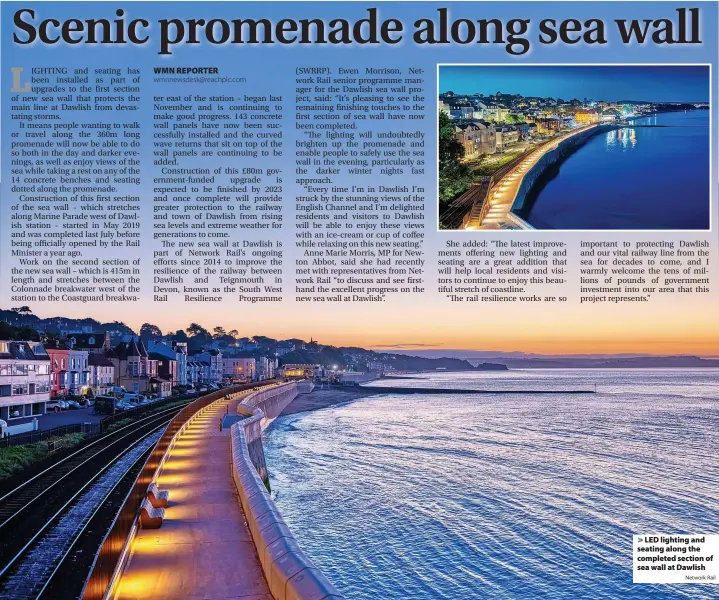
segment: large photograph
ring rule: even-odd
[[[518,66],[439,65],[438,166],[438,200],[440,229],[487,230],[709,230],[710,226],[709,170],[710,166],[710,69],[709,65]]]

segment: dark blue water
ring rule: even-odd
[[[402,384],[447,389],[443,395],[378,395],[333,408],[279,418],[269,431],[266,451],[276,503],[305,551],[350,600],[470,600],[490,598],[505,600],[706,600],[719,598],[719,585],[633,585],[632,580],[632,533],[717,533],[719,525],[719,370],[672,371],[650,370],[621,371],[537,370],[500,373],[440,374],[421,380],[404,380]],[[597,383],[597,395],[452,395],[452,387],[484,389],[593,389]]]
[[[709,110],[695,110],[686,112],[661,114],[636,121],[637,124],[652,124],[672,126],[657,128],[629,127],[597,136],[591,139],[560,165],[558,173],[538,194],[526,217],[527,221],[538,229],[709,229]]]

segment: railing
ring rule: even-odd
[[[92,436],[99,435],[101,431],[100,423],[77,423],[68,425],[59,426],[52,429],[41,431],[34,431],[20,434],[8,435],[0,439],[0,447],[5,447],[27,445],[49,440],[50,438],[62,436],[75,433],[84,433]]]
[[[105,595],[112,581],[115,571],[131,532],[141,505],[147,494],[147,489],[164,457],[174,436],[195,413],[217,400],[229,395],[270,383],[266,382],[245,384],[212,392],[194,400],[179,411],[168,424],[161,437],[151,452],[103,542],[81,595],[82,600],[101,600]]]
[[[149,403],[140,405],[134,408],[119,411],[112,415],[107,416],[100,421],[102,432],[106,432],[109,426],[118,421],[139,416],[170,403],[185,400],[189,400],[193,398],[192,396],[182,395],[177,396],[171,396]]]

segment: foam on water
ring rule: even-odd
[[[717,533],[719,525],[719,432],[719,372],[712,370],[679,371],[530,371],[499,373],[445,374],[400,382],[404,386],[447,388],[447,395],[378,395],[341,406],[279,418],[269,432],[266,453],[278,506],[305,550],[349,599],[454,600],[480,598],[573,600],[719,598],[719,587],[707,585],[654,586],[632,585],[631,553],[632,533]],[[451,387],[486,389],[593,389],[597,383],[597,395],[452,395]]]

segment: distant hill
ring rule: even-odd
[[[507,370],[504,364],[483,363],[475,367],[465,359],[441,357],[434,358],[379,352],[356,347],[336,347],[312,341],[306,343],[298,339],[285,340],[295,345],[295,349],[280,358],[280,364],[319,364],[329,368],[352,368],[357,370],[366,368],[367,363],[378,362],[385,366],[390,366],[398,371],[432,371],[439,370],[452,371]],[[28,331],[37,331],[43,336],[61,336],[65,332],[100,332],[109,331],[114,343],[127,335],[138,335],[130,327],[121,322],[103,323],[92,318],[74,319],[63,317],[40,318],[32,313],[25,313],[9,310],[0,310],[0,322],[4,322],[15,329],[15,334],[26,335]],[[261,341],[254,350],[241,351],[236,348],[227,348],[223,351],[228,355],[252,357],[274,356],[279,341],[257,335],[255,339]],[[207,331],[201,336],[189,337],[182,332],[177,333],[183,333],[183,341],[189,341],[191,351],[197,351],[206,344],[214,341]]]
[[[636,357],[623,357],[615,358],[607,357],[585,358],[501,358],[502,362],[511,368],[579,368],[612,369],[657,368],[719,368],[719,359],[706,359],[696,356],[638,356]]]

